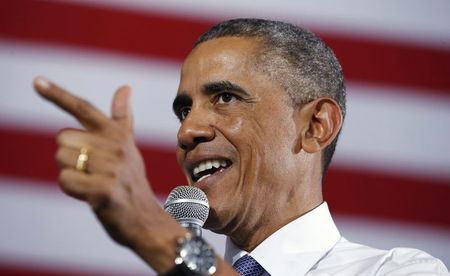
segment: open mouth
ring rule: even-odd
[[[224,170],[231,166],[231,161],[224,159],[212,159],[208,160],[205,160],[200,162],[191,169],[191,178],[194,182],[198,182],[216,173]]]

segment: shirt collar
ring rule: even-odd
[[[259,245],[250,253],[237,248],[228,237],[226,242],[225,259],[232,264],[245,254],[250,254],[270,275],[304,275],[337,243],[341,236],[330,214],[327,203],[325,202],[306,214],[305,214],[276,231]]]

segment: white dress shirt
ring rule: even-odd
[[[439,260],[420,250],[407,248],[397,248],[389,250],[381,250],[350,242],[341,236],[330,214],[327,204],[325,202],[316,208],[281,228],[266,239],[251,252],[246,252],[236,247],[228,237],[226,244],[225,259],[232,264],[245,254],[250,254],[271,276],[302,275],[341,275],[345,276],[358,275],[364,276],[375,275],[450,275],[444,264]]]

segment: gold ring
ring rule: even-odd
[[[76,170],[84,172],[86,172],[87,166],[87,162],[89,158],[87,153],[87,149],[83,147],[80,149],[80,153],[78,156],[76,164]]]

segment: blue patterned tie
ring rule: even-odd
[[[264,269],[254,258],[247,254],[237,260],[233,265],[233,266],[236,270],[242,276],[253,276],[268,275],[266,271]]]

